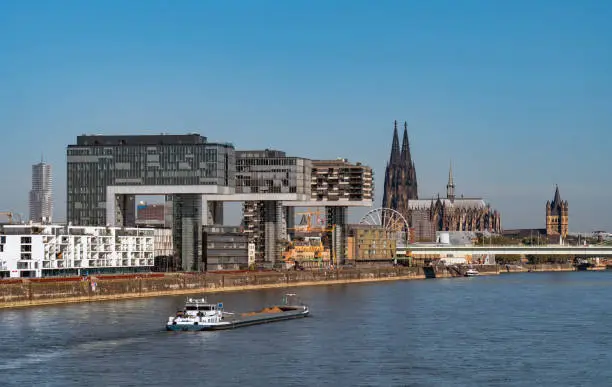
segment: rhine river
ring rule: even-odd
[[[312,317],[221,332],[177,333],[163,331],[164,323],[184,302],[184,296],[29,308],[0,311],[0,386],[125,386],[129,385],[164,386],[282,386],[301,385],[370,386],[411,385],[415,386],[576,385],[609,385],[612,376],[612,272],[507,274],[499,276],[290,288],[311,306]],[[275,289],[210,295],[209,301],[223,301],[227,310],[246,311],[279,301],[284,291]]]

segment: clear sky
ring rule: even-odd
[[[31,166],[43,156],[54,167],[56,218],[65,218],[65,147],[83,133],[202,133],[212,141],[233,142],[238,149],[272,147],[296,156],[315,158],[343,157],[373,166],[377,178],[376,201],[380,206],[385,165],[391,145],[393,120],[407,121],[421,198],[445,193],[449,162],[452,158],[457,194],[484,197],[502,212],[503,228],[544,227],[545,201],[552,200],[555,183],[570,206],[570,231],[612,230],[610,168],[612,141],[612,1],[408,1],[144,1],[54,1],[0,0],[0,130],[2,134],[0,208],[26,214]]]

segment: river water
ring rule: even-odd
[[[183,305],[185,296],[40,307],[0,311],[0,385],[95,386],[216,386],[239,385],[251,386],[332,385],[341,386],[412,385],[416,386],[573,385],[609,385],[612,377],[612,272],[572,272],[511,274],[486,277],[390,282],[293,288],[311,307],[312,317],[228,331],[191,333],[163,331],[165,319]],[[208,295],[209,301],[223,301],[227,310],[246,311],[279,301],[284,289]]]

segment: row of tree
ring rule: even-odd
[[[569,255],[526,255],[525,258],[528,264],[557,264],[572,263],[578,258],[590,258],[588,257],[576,257]],[[502,265],[507,264],[521,264],[523,256],[516,254],[500,254],[495,256],[496,262],[497,263]]]

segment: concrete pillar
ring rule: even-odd
[[[267,266],[273,266],[281,256],[278,250],[279,231],[279,226],[282,217],[279,211],[279,202],[275,201],[264,201],[263,204],[264,238],[265,260]]]
[[[120,227],[136,227],[136,216],[135,199],[135,195],[115,195],[113,202],[115,203],[114,220],[113,225]]]
[[[216,225],[223,225],[224,223],[224,203],[221,201],[209,201],[208,203],[210,215],[211,213],[212,223]]]
[[[343,265],[346,257],[346,237],[348,208],[343,206],[331,206],[326,208],[326,218],[327,228],[333,228],[333,231],[328,234],[331,241],[331,252],[333,263],[337,265]]]
[[[295,232],[294,227],[295,229],[295,207],[285,207],[284,206],[287,237],[292,240],[294,239]]]
[[[185,271],[199,271],[202,267],[201,263],[202,249],[200,242],[200,235],[202,227],[202,213],[203,203],[201,195],[193,194],[183,194],[173,196],[173,240],[175,249],[181,261],[181,268]]]
[[[165,197],[164,214],[164,227],[168,228],[172,228],[173,222],[173,195],[166,195]]]

